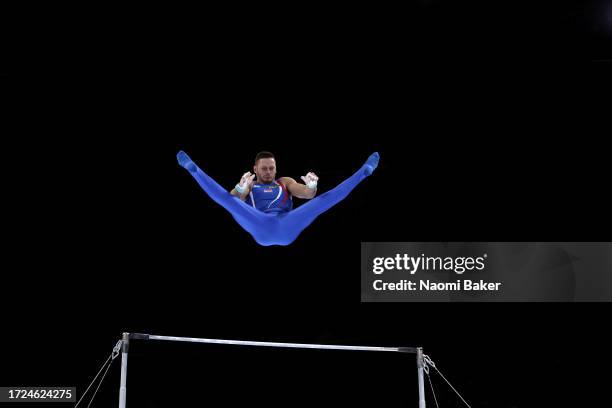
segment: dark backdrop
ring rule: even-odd
[[[76,62],[26,95],[27,109],[14,133],[23,146],[5,151],[19,160],[11,173],[20,208],[9,216],[20,227],[11,231],[5,289],[2,303],[11,321],[5,332],[6,352],[2,383],[18,385],[75,385],[82,391],[123,331],[185,336],[350,344],[422,346],[474,407],[526,407],[602,401],[603,370],[611,363],[605,324],[611,308],[606,304],[361,304],[358,271],[360,241],[609,241],[605,132],[606,109],[599,103],[606,66],[589,61],[609,58],[602,2],[583,7],[571,2],[533,5],[453,5],[434,1],[415,4],[406,10],[350,10],[296,27],[297,18],[276,21],[282,30],[247,17],[257,35],[249,35],[206,12],[201,22],[188,11],[167,14],[167,20],[141,17],[129,36],[103,35],[68,56]],[[131,351],[128,397],[130,406],[242,405],[258,401],[275,407],[299,404],[340,405],[415,406],[416,372],[412,356],[281,350],[258,350],[134,342]],[[296,178],[312,170],[320,176],[320,191],[327,191],[355,171],[373,150],[381,153],[380,167],[343,202],[319,218],[290,247],[260,247],[222,210],[207,197],[175,160],[176,151],[183,148],[206,171],[229,190],[261,149],[277,154],[279,173]],[[98,406],[112,406],[118,397],[118,363],[98,396]],[[461,406],[439,378],[433,377],[442,406]],[[118,46],[96,47],[110,38]]]

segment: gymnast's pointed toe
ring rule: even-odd
[[[177,159],[179,164],[186,169],[192,173],[196,172],[197,168],[195,164],[190,158],[184,151],[179,151],[177,155]]]
[[[368,176],[371,175],[378,166],[379,161],[380,157],[378,152],[375,152],[371,155],[370,155],[365,165],[365,171]]]

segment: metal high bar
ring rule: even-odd
[[[120,387],[119,408],[126,408],[127,378],[127,363],[130,340],[152,340],[196,343],[230,345],[283,348],[311,349],[328,350],[359,351],[392,352],[416,354],[419,380],[419,408],[425,408],[424,390],[423,383],[423,357],[422,348],[410,347],[385,347],[363,346],[297,343],[233,340],[168,336],[154,335],[139,333],[123,333],[122,340],[122,357]]]

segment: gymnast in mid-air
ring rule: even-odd
[[[303,184],[289,177],[276,178],[276,163],[274,155],[269,152],[261,152],[256,156],[252,175],[249,171],[243,175],[239,183],[229,192],[216,182],[196,165],[185,152],[181,151],[177,154],[178,163],[187,170],[210,197],[229,212],[242,228],[251,234],[257,243],[263,246],[280,245],[290,245],[301,232],[321,214],[342,200],[362,181],[373,173],[379,163],[379,153],[373,153],[358,171],[333,189],[316,197],[318,178],[316,174],[311,172],[301,177]],[[293,196],[310,201],[294,209],[292,200]]]

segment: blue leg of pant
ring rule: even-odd
[[[372,173],[378,164],[379,157],[378,153],[374,153],[359,170],[346,180],[333,189],[313,199],[289,213],[282,218],[282,228],[284,235],[284,239],[287,245],[297,238],[297,236],[321,214],[329,209],[341,201],[362,181]]]
[[[187,169],[204,191],[208,194],[210,198],[229,212],[238,223],[242,227],[254,237],[256,241],[262,245],[270,245],[274,243],[273,235],[278,228],[278,221],[274,215],[266,214],[246,204],[237,197],[232,195],[198,167],[182,150],[177,156],[180,165]]]

